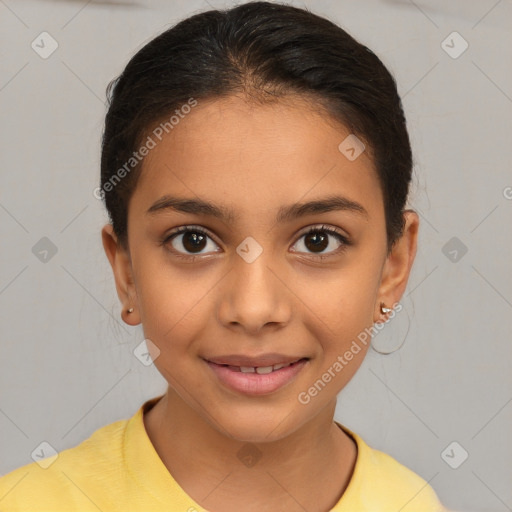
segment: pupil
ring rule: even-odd
[[[187,251],[192,252],[195,250],[201,251],[205,245],[205,238],[206,238],[203,234],[191,231],[183,236],[183,244]]]
[[[191,231],[183,236],[183,244],[187,251],[192,252],[196,250],[201,251],[205,246],[205,236],[200,233]],[[305,245],[314,252],[321,252],[327,247],[328,241],[326,236],[318,233],[311,233],[306,238]],[[309,246],[310,243],[312,247]]]
[[[328,245],[328,241],[326,236],[318,233],[314,233],[307,236],[305,242],[306,247],[311,250],[319,252],[325,249]],[[313,245],[313,249],[308,246],[308,241],[312,241]]]

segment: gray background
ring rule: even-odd
[[[512,202],[512,140],[512,1],[436,0],[293,1],[333,20],[377,53],[395,76],[402,96],[415,155],[415,174],[410,203],[421,216],[420,245],[401,313],[374,340],[376,347],[386,351],[405,339],[401,349],[387,356],[371,351],[360,370],[339,397],[336,419],[361,435],[369,445],[385,451],[429,481],[447,507],[467,511],[512,511],[512,404],[511,339],[512,277],[510,270]],[[32,461],[30,454],[44,439],[59,451],[76,445],[101,426],[132,415],[144,400],[164,392],[166,383],[153,366],[144,366],[131,352],[143,340],[142,329],[123,324],[112,275],[101,245],[100,230],[108,218],[92,192],[99,182],[99,148],[107,83],[121,72],[131,55],[158,33],[184,17],[210,8],[206,1],[49,1],[0,0],[1,62],[0,313],[1,338],[0,379],[0,475]],[[49,32],[60,46],[48,59],[41,58],[30,46],[43,30]],[[441,44],[455,30],[470,44],[465,52],[453,59]],[[440,455],[453,440],[459,444],[449,453],[452,466],[460,462],[464,449],[470,457],[455,470]],[[34,253],[47,243],[46,236],[58,250],[41,261]],[[445,43],[460,51],[462,41],[452,38]],[[208,0],[213,7],[230,7],[232,3]]]

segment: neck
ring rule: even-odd
[[[346,488],[351,477],[357,456],[357,448],[354,441],[334,423],[333,418],[336,402],[331,403],[311,420],[286,437],[267,443],[248,443],[231,438],[192,409],[170,387],[167,393],[144,417],[144,423],[149,437],[162,461],[175,480],[194,501],[211,511],[249,510],[274,510],[278,509],[295,510],[328,510],[336,504]]]

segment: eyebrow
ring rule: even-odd
[[[279,223],[288,222],[294,219],[313,214],[325,213],[332,211],[346,211],[355,213],[367,219],[369,218],[367,210],[359,203],[342,196],[337,195],[333,195],[324,198],[302,203],[296,203],[288,206],[284,206],[279,209],[275,219]],[[222,205],[218,205],[199,199],[180,198],[166,195],[159,199],[147,210],[146,215],[154,215],[161,212],[172,210],[178,212],[215,217],[227,223],[233,223],[238,217],[235,211]]]

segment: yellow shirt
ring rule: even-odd
[[[163,463],[153,446],[146,432],[143,421],[143,413],[162,397],[156,397],[145,402],[131,419],[117,421],[98,429],[87,439],[78,445],[60,452],[53,460],[49,458],[20,467],[0,478],[0,512],[109,512],[113,511],[126,512],[153,511],[206,512],[176,482]],[[357,442],[358,454],[353,474],[346,490],[331,512],[436,512],[444,510],[432,488],[420,477],[385,453],[372,449],[358,436],[343,426],[337,424]],[[45,470],[40,466],[52,462]]]

